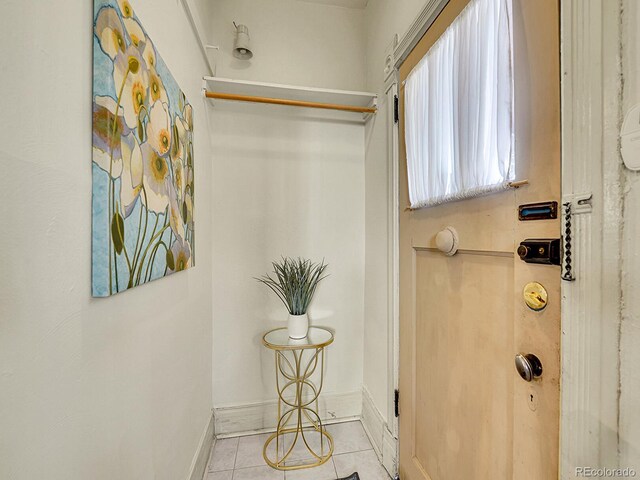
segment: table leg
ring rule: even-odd
[[[293,470],[313,467],[321,465],[331,458],[334,447],[333,439],[323,425],[318,412],[318,399],[322,389],[324,374],[324,347],[314,350],[308,362],[303,363],[305,350],[291,350],[293,362],[286,356],[285,351],[276,351],[276,383],[278,394],[278,420],[276,432],[267,439],[263,451],[264,460],[274,468],[281,470]],[[310,456],[310,460],[296,459],[295,465],[291,464],[291,456],[300,438]],[[316,451],[309,443],[306,436],[311,433],[320,435],[320,452]],[[276,444],[275,460],[271,459],[267,453],[268,447],[275,438]],[[319,366],[320,383],[318,387],[311,381],[311,377],[316,371]],[[284,440],[287,435],[293,438],[288,448]],[[293,418],[296,426],[287,427]],[[305,389],[309,390],[311,395],[305,397]],[[280,376],[284,379],[281,387]],[[327,443],[327,450],[325,454],[325,443]],[[280,446],[285,446],[281,451]]]

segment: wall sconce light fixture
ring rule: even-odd
[[[250,39],[249,32],[248,28],[244,25],[236,25],[234,21],[234,25],[236,28],[236,35],[233,52],[234,57],[244,60],[248,60],[252,58],[253,54],[250,47]]]

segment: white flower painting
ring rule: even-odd
[[[93,130],[92,267],[92,292],[95,297],[109,296],[142,284],[194,266],[194,239],[193,110],[157,51],[128,0],[94,0]]]

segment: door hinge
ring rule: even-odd
[[[396,389],[394,391],[394,407],[395,417],[399,417],[399,391],[400,390]]]
[[[399,121],[399,100],[397,95],[394,95],[394,123],[398,123]]]

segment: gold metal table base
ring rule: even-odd
[[[288,428],[272,434],[266,441],[263,451],[263,456],[267,464],[273,468],[280,470],[296,470],[310,468],[322,465],[330,459],[334,450],[334,444],[332,436],[324,428],[315,431],[315,427],[311,427],[316,434],[322,434],[324,440],[326,451],[325,455],[321,451],[316,453],[308,443],[302,432],[296,428]],[[301,459],[297,458],[289,460],[289,455],[292,453],[297,441],[296,439],[286,453],[274,460],[270,460],[267,450],[272,441],[278,437],[294,433],[298,433],[309,453],[311,454],[312,460],[305,462]],[[275,445],[282,444],[283,440],[278,440]]]
[[[276,373],[276,382],[278,394],[278,420],[276,432],[269,436],[263,448],[263,457],[268,465],[279,470],[295,470],[320,466],[330,459],[334,450],[334,440],[323,425],[318,412],[318,400],[324,380],[324,367],[325,347],[333,341],[333,334],[325,329],[321,329],[330,334],[330,340],[316,344],[310,341],[296,344],[294,340],[288,345],[275,345],[267,341],[267,334],[265,335],[264,344],[275,351]],[[303,445],[308,455],[304,458],[293,456],[296,445]],[[319,387],[312,382],[311,377],[318,370]],[[275,443],[275,458],[273,458],[273,448],[268,452]],[[305,352],[310,356],[306,360]]]

